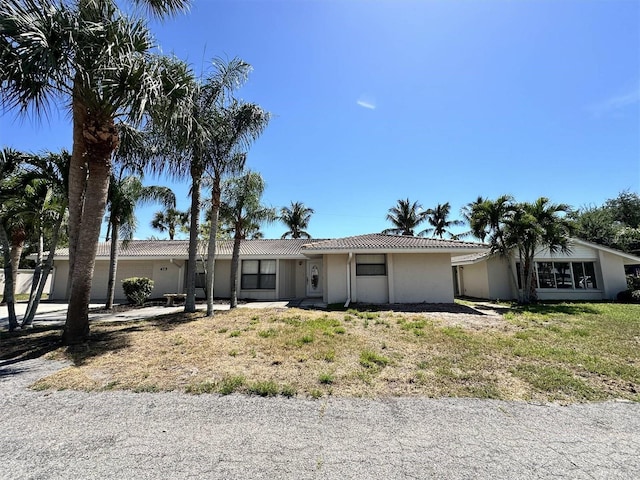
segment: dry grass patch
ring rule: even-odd
[[[200,314],[175,314],[144,322],[93,325],[92,341],[86,350],[69,353],[59,349],[55,354],[71,357],[75,365],[38,382],[37,388],[68,388],[89,390],[126,389],[137,391],[161,391],[178,390],[198,394],[202,393],[306,396],[317,398],[325,395],[356,396],[420,395],[433,397],[450,396],[571,402],[619,398],[640,401],[640,328],[636,319],[640,317],[640,309],[635,306],[582,304],[568,307],[563,305],[513,310],[503,317],[489,317],[482,328],[482,315],[467,323],[459,316],[451,320],[443,313],[380,311],[321,312],[292,309],[284,311],[239,309],[217,313],[211,320]]]

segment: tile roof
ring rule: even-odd
[[[303,248],[303,252],[374,250],[404,250],[408,251],[423,250],[440,251],[465,250],[476,251],[487,248],[486,245],[473,242],[469,242],[457,240],[449,240],[410,236],[403,236],[380,234],[376,233],[349,237],[326,240],[314,240],[306,244]]]
[[[443,252],[458,251],[476,252],[487,247],[486,245],[470,242],[417,237],[387,235],[381,234],[371,234],[335,239],[272,239],[242,240],[240,253],[243,257],[252,256],[291,257],[304,258],[304,253],[311,253],[349,251],[439,251]],[[188,240],[131,240],[126,248],[120,245],[119,258],[188,258]],[[233,240],[218,240],[216,244],[216,257],[232,257]],[[98,244],[97,258],[108,258],[110,254],[110,242],[102,242]],[[68,248],[56,250],[56,258],[66,258],[69,254]],[[206,255],[206,242],[200,248],[201,254]]]
[[[454,265],[463,264],[471,264],[476,263],[483,260],[487,258],[491,255],[489,249],[481,252],[466,255],[458,256],[452,256],[452,262]]]
[[[188,240],[131,240],[126,248],[120,245],[119,254],[120,258],[134,257],[141,258],[163,257],[172,258],[188,258]],[[245,256],[293,256],[303,257],[301,247],[310,240],[306,239],[259,239],[257,240],[245,240],[241,242],[240,255]],[[216,257],[231,257],[233,248],[233,240],[217,240],[216,245]],[[98,244],[97,258],[110,256],[110,242],[102,242]],[[56,250],[56,257],[68,257],[69,253],[68,247]],[[202,254],[206,253],[207,247],[205,242],[201,248]]]

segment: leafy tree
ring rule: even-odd
[[[640,227],[640,196],[636,193],[627,190],[620,193],[616,198],[607,200],[604,205],[604,208],[610,210],[615,220],[626,226],[636,229]]]
[[[73,125],[73,147],[69,172],[69,234],[71,287],[68,312],[63,335],[65,344],[77,344],[85,341],[89,335],[88,309],[91,283],[102,217],[105,211],[111,167],[111,157],[119,142],[118,120],[126,119],[133,124],[139,124],[151,110],[153,103],[159,99],[173,98],[182,94],[184,83],[180,79],[183,72],[176,63],[151,53],[154,43],[144,21],[122,13],[115,0],[5,0],[0,5],[0,82],[8,108],[18,107],[23,113],[31,109],[39,116],[52,104],[69,106]],[[140,0],[155,14],[162,16],[187,8],[188,0]]]
[[[254,231],[259,224],[274,222],[277,218],[275,209],[264,206],[260,202],[265,186],[264,182],[259,173],[249,171],[241,177],[229,179],[224,186],[224,197],[221,206],[221,218],[234,229],[234,241],[231,266],[231,293],[230,306],[234,309],[237,305],[237,275],[241,240],[246,238],[248,234]]]
[[[451,227],[464,225],[464,222],[457,220],[449,220],[450,210],[450,204],[448,202],[444,204],[438,204],[435,209],[428,209],[427,212],[426,218],[431,227],[420,232],[420,235],[431,233],[435,237],[441,238],[446,234],[452,238],[457,236],[450,232]]]
[[[314,212],[312,208],[307,207],[301,202],[291,202],[290,207],[282,207],[278,219],[285,224],[288,229],[280,238],[284,239],[290,236],[295,239],[300,238],[311,238],[311,235],[305,231],[308,227],[311,217]]]
[[[180,229],[187,226],[189,222],[189,212],[178,210],[174,208],[169,208],[164,211],[156,211],[151,222],[151,227],[162,232],[168,232],[170,240],[174,240],[176,233],[176,229]]]
[[[572,213],[570,217],[572,219],[574,231],[576,236],[585,240],[609,247],[615,248],[616,242],[616,233],[619,228],[614,219],[613,213],[610,208],[602,207],[586,207]]]
[[[161,186],[144,186],[140,178],[135,176],[121,176],[112,178],[110,183],[108,199],[108,220],[112,237],[110,247],[109,279],[108,280],[106,309],[112,309],[114,300],[116,275],[117,271],[119,239],[122,238],[123,248],[132,239],[137,225],[137,220],[135,216],[135,206],[154,201],[160,202],[170,209],[175,207],[175,196],[170,188]]]
[[[401,199],[397,201],[397,205],[389,209],[386,219],[391,222],[395,227],[386,229],[381,233],[388,234],[413,236],[416,228],[426,220],[427,216],[427,212],[422,210],[422,206],[418,201],[411,203],[408,197],[405,201]]]

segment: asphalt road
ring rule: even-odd
[[[26,387],[35,380],[60,368],[63,364],[39,359],[0,366],[0,479],[202,479],[408,479],[419,478],[458,479],[484,478],[499,479],[632,479],[640,477],[640,404],[617,402],[566,406],[466,399],[334,399],[314,400],[258,397],[114,392],[99,393],[31,391]]]

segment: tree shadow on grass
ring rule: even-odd
[[[2,348],[0,352],[0,367],[3,367],[16,364],[24,361],[38,358],[61,347],[61,336],[62,328],[59,326],[48,326],[10,332],[2,332],[0,335],[0,341]]]
[[[191,313],[179,312],[178,313],[174,313],[162,315],[150,318],[145,321],[145,324],[151,326],[155,327],[162,331],[170,331],[181,325],[200,320],[204,317],[202,312]],[[211,319],[214,320],[215,316]]]
[[[599,313],[597,309],[587,304],[581,303],[571,304],[573,303],[534,303],[536,304],[521,305],[515,304],[509,309],[516,313],[522,313],[527,312],[546,315],[555,314],[580,315],[581,314],[595,314]]]

